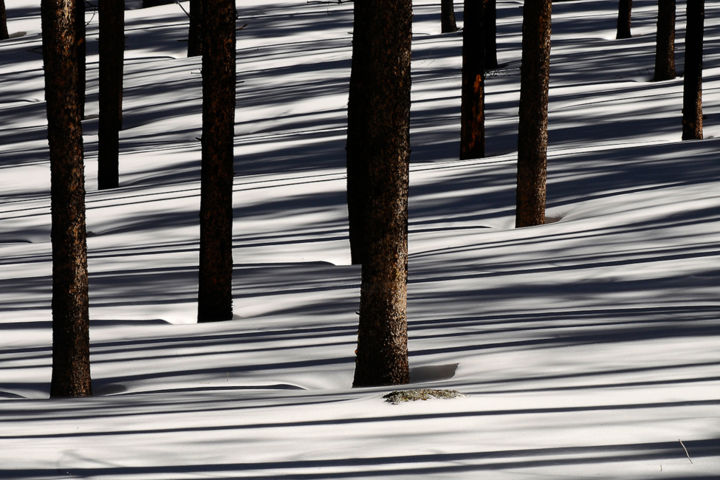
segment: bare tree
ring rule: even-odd
[[[547,147],[548,136],[547,129],[548,96],[551,38],[551,0],[539,0],[525,3],[523,11],[523,30],[521,76],[521,90],[519,112],[517,200],[516,215],[516,227],[544,224],[545,222]]]
[[[703,42],[704,30],[704,0],[687,0],[687,22],[685,44],[684,88],[683,105],[683,140],[703,138],[702,103]]]
[[[496,18],[496,0],[482,0],[484,13],[483,14],[483,31],[485,32],[484,51],[484,67],[485,71],[496,69],[498,67],[497,54],[497,44],[496,39],[497,35]]]
[[[124,0],[99,0],[99,121],[98,134],[99,138],[98,157],[98,180],[100,189],[116,188],[119,184],[118,171],[119,141],[119,134],[122,124],[122,101],[124,46]]]
[[[619,0],[618,8],[617,29],[616,39],[631,38],[631,22],[632,0]]]
[[[86,46],[85,35],[86,31],[85,18],[85,0],[76,0],[76,4],[75,13],[76,17],[75,24],[77,31],[75,36],[76,42],[74,46],[78,64],[79,78],[77,83],[77,87],[79,102],[79,108],[81,119],[85,116],[86,79]]]
[[[236,50],[235,23],[236,13],[235,0],[205,0],[203,7],[204,12],[202,69],[203,85],[203,112],[201,198],[199,294],[198,301],[198,321],[203,322],[227,320],[232,319],[232,209],[234,122],[236,99]]]
[[[658,15],[656,39],[656,45],[655,68],[654,80],[659,81],[672,79],[676,77],[674,55],[675,25],[675,20],[676,4],[675,0],[658,0]]]
[[[411,0],[371,0],[366,2],[354,2],[354,25],[352,67],[348,113],[347,159],[348,163],[348,199],[355,202],[354,207],[361,223],[353,227],[363,247],[362,257],[353,252],[354,261],[362,260],[362,275],[357,354],[354,387],[407,383],[409,379],[407,340],[407,249],[409,158],[410,73],[412,6]]]
[[[461,116],[461,134],[460,159],[482,158],[485,154],[484,97],[484,76],[485,44],[486,10],[484,6],[485,1],[465,0],[464,7],[464,17],[462,59]]]
[[[6,10],[4,0],[0,0],[0,40],[8,39],[9,37],[7,26],[7,21]]]
[[[441,0],[441,32],[444,33],[454,32],[457,31],[457,27],[456,22],[454,11],[454,0]]]
[[[51,171],[51,199],[53,275],[52,310],[53,322],[53,344],[51,390],[51,397],[78,397],[91,395],[89,343],[88,284],[85,221],[85,199],[82,130],[78,91],[79,69],[76,46],[80,43],[76,22],[78,18],[76,0],[41,0],[44,73]]]
[[[189,7],[190,11],[189,16],[188,51],[188,57],[202,55],[202,46],[203,0],[190,0]]]

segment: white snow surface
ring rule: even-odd
[[[49,401],[51,352],[49,175],[38,0],[6,1],[11,37],[0,46],[0,478],[231,479],[489,478],[494,479],[720,479],[720,60],[720,2],[707,1],[704,80],[705,140],[681,142],[682,78],[652,83],[656,2],[634,1],[632,40],[614,40],[617,2],[608,0],[555,1],[549,118],[548,225],[513,229],[522,1],[498,1],[498,68],[486,78],[487,158],[458,161],[461,33],[440,34],[439,0],[415,0],[410,220],[409,345],[413,387],[457,389],[465,397],[390,405],[381,399],[392,387],[352,389],[360,271],[349,263],[344,163],[346,112],[351,49],[352,3],[293,0],[238,1],[238,70],[235,151],[233,322],[196,325],[201,99],[200,58],[186,58],[187,18],[177,3],[146,9],[128,1],[120,189],[97,190],[97,14],[88,10],[88,91],[85,130],[93,398]],[[685,2],[678,2],[676,62],[683,69]]]

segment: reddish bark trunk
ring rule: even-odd
[[[461,109],[461,136],[460,159],[482,158],[485,154],[484,97],[484,63],[486,47],[485,18],[486,9],[484,7],[484,3],[477,0],[465,0],[464,11],[463,45],[462,56],[463,61],[462,72]]]

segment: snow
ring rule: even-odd
[[[707,1],[704,87],[705,141],[681,142],[682,78],[652,84],[655,1],[634,1],[632,40],[614,40],[615,1],[555,1],[551,76],[548,212],[554,223],[523,229],[513,228],[522,1],[498,2],[499,69],[487,76],[487,159],[458,161],[461,34],[440,34],[439,1],[415,1],[410,222],[409,344],[413,387],[457,389],[466,397],[389,405],[381,399],[392,387],[352,389],[360,269],[350,265],[345,198],[344,146],[353,3],[258,0],[250,7],[239,1],[238,96],[235,136],[234,321],[196,325],[201,91],[199,58],[185,58],[187,19],[177,3],[146,9],[128,1],[124,128],[121,134],[120,189],[97,191],[97,16],[88,11],[88,98],[85,134],[94,397],[49,401],[51,318],[49,183],[38,1],[7,1],[11,39],[0,43],[0,394],[0,479],[108,478],[121,479],[278,478],[286,479],[397,478],[709,479],[720,477],[720,320],[719,316],[720,124],[720,5]],[[682,72],[685,3],[678,4],[677,67]]]

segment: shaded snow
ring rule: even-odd
[[[47,401],[50,375],[50,299],[49,186],[38,1],[7,1],[11,39],[0,43],[0,330],[0,479],[96,478],[132,479],[233,478],[528,478],[687,479],[720,477],[720,332],[718,300],[720,221],[719,6],[707,1],[704,105],[706,141],[681,143],[682,78],[652,84],[655,2],[633,1],[633,39],[614,41],[615,1],[555,2],[551,88],[548,211],[553,224],[514,230],[514,182],[520,52],[521,1],[498,2],[499,66],[487,79],[487,158],[458,162],[460,33],[440,35],[439,1],[415,1],[410,225],[409,329],[413,387],[459,390],[465,398],[388,405],[381,397],[395,388],[352,389],[360,268],[350,266],[344,186],[344,138],[352,27],[351,3],[262,0],[239,8],[238,101],[235,133],[234,322],[196,325],[201,91],[199,58],[185,59],[187,18],[177,4],[128,10],[124,129],[121,133],[120,189],[97,191],[97,16],[88,12],[88,102],[85,129],[94,398]],[[678,5],[678,70],[683,70],[684,3]]]

